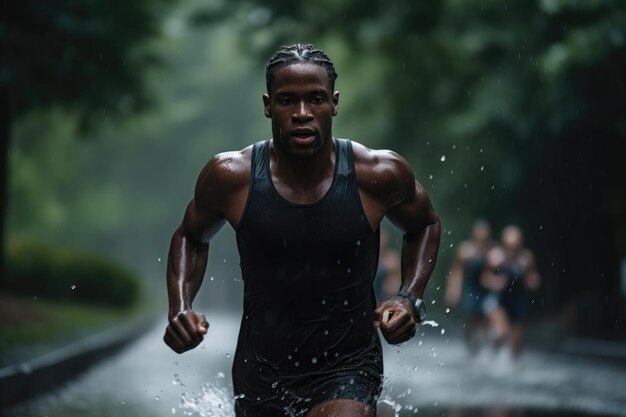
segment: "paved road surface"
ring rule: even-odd
[[[511,407],[516,409],[575,410],[591,414],[626,416],[626,369],[610,362],[541,352],[529,351],[518,364],[511,364],[502,356],[484,354],[469,362],[462,343],[457,338],[452,338],[440,327],[423,326],[419,335],[409,343],[399,347],[386,347],[385,368],[387,378],[383,399],[402,410],[401,415],[472,415],[450,410],[457,407],[474,409],[480,405],[496,411],[479,415],[514,415],[499,411]],[[194,351],[181,355],[171,352],[161,341],[164,325],[157,326],[125,351],[92,369],[66,386],[49,395],[18,407],[9,414],[13,417],[99,417],[104,416],[127,417],[189,415],[231,417],[230,372],[238,328],[238,317],[221,314],[207,314],[211,327],[206,342]]]

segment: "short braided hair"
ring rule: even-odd
[[[337,76],[333,63],[323,50],[317,49],[311,44],[298,44],[300,43],[289,46],[283,46],[271,56],[266,65],[266,85],[268,93],[270,92],[270,85],[273,80],[275,72],[279,69],[297,63],[310,63],[324,67],[327,71],[333,90]]]

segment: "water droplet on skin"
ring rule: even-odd
[[[441,162],[444,162],[446,160],[446,156],[444,155],[443,154],[440,158]]]

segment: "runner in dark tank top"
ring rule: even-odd
[[[332,118],[337,114],[339,93],[333,90],[336,74],[331,59],[311,45],[284,46],[269,60],[266,71],[267,93],[263,96],[264,112],[272,123],[272,139],[235,152],[227,152],[214,156],[200,173],[193,198],[171,241],[168,263],[169,322],[163,341],[179,354],[197,347],[209,330],[206,318],[191,308],[206,269],[209,242],[226,221],[236,230],[244,287],[244,309],[233,369],[236,417],[324,417],[331,416],[374,417],[382,380],[382,359],[378,329],[388,343],[399,344],[412,338],[424,316],[423,294],[436,263],[440,234],[439,220],[423,187],[415,179],[408,162],[392,151],[372,150],[353,141],[332,139]],[[380,222],[386,217],[403,232],[400,293],[377,306],[371,289],[378,259]]]
[[[380,340],[373,326],[375,303],[372,286],[378,260],[379,234],[371,228],[361,205],[354,169],[352,146],[349,141],[340,139],[336,141],[336,161],[332,183],[326,194],[319,201],[309,204],[297,204],[284,199],[273,186],[269,166],[269,141],[256,144],[252,152],[252,175],[247,203],[237,233],[244,285],[244,312],[233,370],[235,394],[246,394],[238,403],[269,404],[277,410],[309,408],[299,399],[320,396],[324,398],[360,398],[361,385],[353,395],[354,384],[349,381],[360,376],[369,378],[367,400],[372,403],[379,392],[382,364]],[[312,383],[334,374],[339,368],[345,372],[345,376],[324,392],[317,392],[319,384]]]

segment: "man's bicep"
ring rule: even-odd
[[[225,218],[221,212],[215,208],[209,206],[205,207],[199,206],[196,200],[192,199],[188,205],[180,228],[183,234],[194,242],[199,245],[206,245],[210,240],[219,230],[225,222]]]
[[[390,209],[387,214],[388,219],[405,233],[413,233],[418,232],[430,225],[437,223],[439,220],[433,206],[427,193],[418,181],[414,181],[414,186],[405,199]]]

